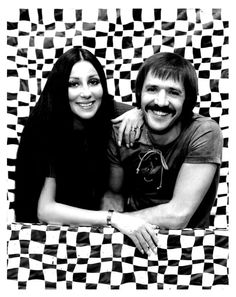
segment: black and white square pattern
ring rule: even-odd
[[[101,288],[118,289],[128,288],[141,289],[210,289],[216,286],[222,288],[229,284],[228,275],[228,231],[219,229],[209,229],[160,230],[158,234],[158,245],[157,254],[151,253],[150,255],[142,254],[135,248],[131,240],[113,228],[105,227],[76,227],[14,223],[8,226],[8,241],[7,278],[11,285],[19,289],[28,289],[34,286],[39,288],[66,289],[97,289]]]

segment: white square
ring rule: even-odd
[[[102,233],[98,233],[92,232],[90,233],[89,234],[89,243],[91,246],[98,245],[102,245],[103,239],[104,239],[104,235]]]
[[[102,261],[101,264],[100,273],[109,272],[113,271],[112,270],[112,260],[108,261]]]
[[[18,256],[16,257],[14,257],[8,258],[7,268],[8,270],[16,268],[16,269],[20,267],[20,257]]]
[[[207,58],[213,56],[213,47],[204,47],[206,48],[201,48],[201,57],[203,58]]]
[[[75,269],[74,267],[73,273],[86,273],[87,271],[88,264],[86,263],[84,264],[76,264]]]
[[[214,219],[214,227],[217,228],[227,228],[228,226],[227,219],[226,215],[216,215]]]
[[[78,258],[89,258],[91,254],[91,246],[85,245],[87,246],[77,246],[76,249],[76,253]]]
[[[153,47],[151,46],[144,46],[142,50],[142,56],[145,60],[146,59],[152,55],[153,55]]]
[[[45,264],[52,265],[56,265],[57,263],[57,258],[54,256],[46,254],[43,254],[42,257],[42,262]]]
[[[224,275],[224,276],[228,275],[228,271],[227,267],[226,267],[223,265],[218,264],[214,263],[214,274],[219,275]]]
[[[192,275],[197,274],[202,274],[204,270],[204,262],[200,262],[202,263],[193,263],[192,268]]]
[[[32,296],[36,293],[34,292],[39,292],[41,289],[41,292],[44,288],[45,290],[45,283],[44,281],[40,279],[41,280],[36,279],[32,279],[27,282],[27,292],[32,292],[32,293],[31,297]]]
[[[29,47],[30,41],[30,36],[28,35],[23,35],[25,36],[20,36],[20,38],[18,38],[18,42],[17,47],[20,48],[24,49]]]
[[[20,88],[20,79],[17,77],[7,77],[5,81],[6,81],[6,83],[5,88],[7,92],[12,93],[18,93]]]
[[[203,246],[195,246],[197,247],[193,247],[192,252],[192,260],[200,260],[205,258],[205,254],[204,251]]]
[[[41,271],[43,268],[43,263],[42,261],[31,258],[29,258],[29,269],[32,270],[36,270]]]
[[[176,9],[170,9],[165,7],[161,9],[161,19],[166,21],[167,23],[167,21],[171,22],[176,21],[177,17],[177,13]]]
[[[16,240],[11,240],[8,242],[8,246],[7,251],[8,255],[20,254],[21,252],[20,243],[18,239]]]
[[[202,36],[200,35],[193,35],[192,38],[192,47],[197,49],[201,49],[201,44]],[[196,27],[195,30],[197,30]]]
[[[66,43],[66,39],[64,37],[56,36],[53,38],[53,43],[55,48],[64,48],[64,47]],[[75,39],[79,36],[75,36],[74,39]]]
[[[122,259],[124,257],[134,257],[135,247],[133,246],[131,246],[124,244],[121,251],[121,255]]]
[[[108,258],[113,257],[113,249],[112,244],[105,244],[101,245],[101,257],[104,258]]]
[[[56,284],[57,280],[57,274],[56,269],[48,268],[43,270],[45,281],[50,282],[55,282]]]
[[[213,258],[214,260],[219,259],[226,259],[226,261],[229,257],[229,251],[227,247],[224,248],[222,247],[215,246],[213,252]]]
[[[175,25],[174,29],[177,31],[188,32],[188,30],[189,22],[185,20],[177,20],[175,21]]]
[[[52,8],[48,8],[46,9],[42,9],[42,16],[43,22],[46,26],[47,25],[52,23],[52,20],[54,20],[54,10]],[[64,13],[63,16],[64,18]]]
[[[130,94],[131,93],[131,89],[130,80],[128,79],[120,79],[119,83],[120,91],[120,95],[122,96],[126,96]]]
[[[134,272],[134,268],[133,264],[127,263],[123,261],[122,262],[121,266],[122,264],[122,273],[133,273]]]
[[[124,25],[131,22],[129,21],[133,19],[133,10],[131,8],[127,7],[124,9],[125,8],[120,9],[120,13],[121,23]]]
[[[72,246],[74,246],[75,248],[76,244],[77,236],[77,232],[71,231],[67,231],[66,236],[66,241],[67,245]]]
[[[17,112],[17,113],[18,118],[24,117],[28,117],[29,115],[29,107],[27,106],[19,106]]]
[[[178,274],[178,285],[187,286],[190,284],[191,278],[191,274],[189,275],[184,275]]]
[[[73,9],[63,9],[63,22],[66,23],[72,23],[76,22],[76,17],[75,10]]]
[[[192,235],[184,235],[180,236],[181,249],[182,248],[192,248],[194,245],[195,241],[195,237]]]
[[[46,235],[46,240],[45,244],[49,245],[52,244],[57,244],[59,243],[60,231],[61,230],[47,230]]]
[[[31,254],[42,254],[44,253],[44,249],[45,247],[44,243],[37,242],[32,240],[30,240],[29,244],[28,253]]]
[[[120,232],[115,232],[112,236],[112,244],[123,244],[124,239],[124,235]]]
[[[172,249],[167,249],[167,252],[168,260],[180,260],[181,258],[182,252],[181,248],[176,248]]]
[[[100,20],[96,22],[96,31],[108,33],[109,31],[109,22]]]
[[[134,255],[133,261],[133,265],[144,267],[147,267],[148,265],[148,259],[135,256]]]
[[[141,284],[148,285],[148,272],[146,271],[136,271],[134,272],[135,278],[135,282]]]
[[[208,273],[204,272],[203,274],[202,281],[202,286],[207,286],[211,287],[213,285],[214,281],[214,274],[212,273]]]
[[[222,113],[222,108],[218,107],[211,107],[209,111],[210,116],[214,118],[215,117],[220,117]]]
[[[105,36],[98,36],[100,37],[96,37],[96,49],[101,49],[99,48],[103,49],[107,48],[107,37]]]
[[[86,283],[89,284],[98,284],[100,275],[99,273],[87,273],[86,278]]]
[[[119,286],[121,283],[123,275],[122,272],[120,272],[112,271],[111,274],[110,281],[110,285],[113,286]]]
[[[177,275],[178,273],[178,265],[174,266],[167,265],[165,273],[165,275]]]
[[[57,257],[63,259],[67,259],[67,245],[62,243],[61,242],[58,246],[57,251]]]

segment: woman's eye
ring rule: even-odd
[[[78,86],[80,84],[76,81],[69,81],[69,85],[68,83],[69,87],[74,88]]]
[[[90,85],[95,86],[99,84],[100,82],[100,80],[96,78],[92,78],[94,79],[90,79],[89,82]]]

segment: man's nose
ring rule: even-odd
[[[168,104],[168,100],[167,95],[165,90],[159,90],[159,91],[155,96],[155,100],[154,98],[155,104],[156,104],[160,106],[167,106]]]

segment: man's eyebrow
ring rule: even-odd
[[[167,87],[168,89],[177,91],[181,93],[185,90],[184,89],[177,87]]]

